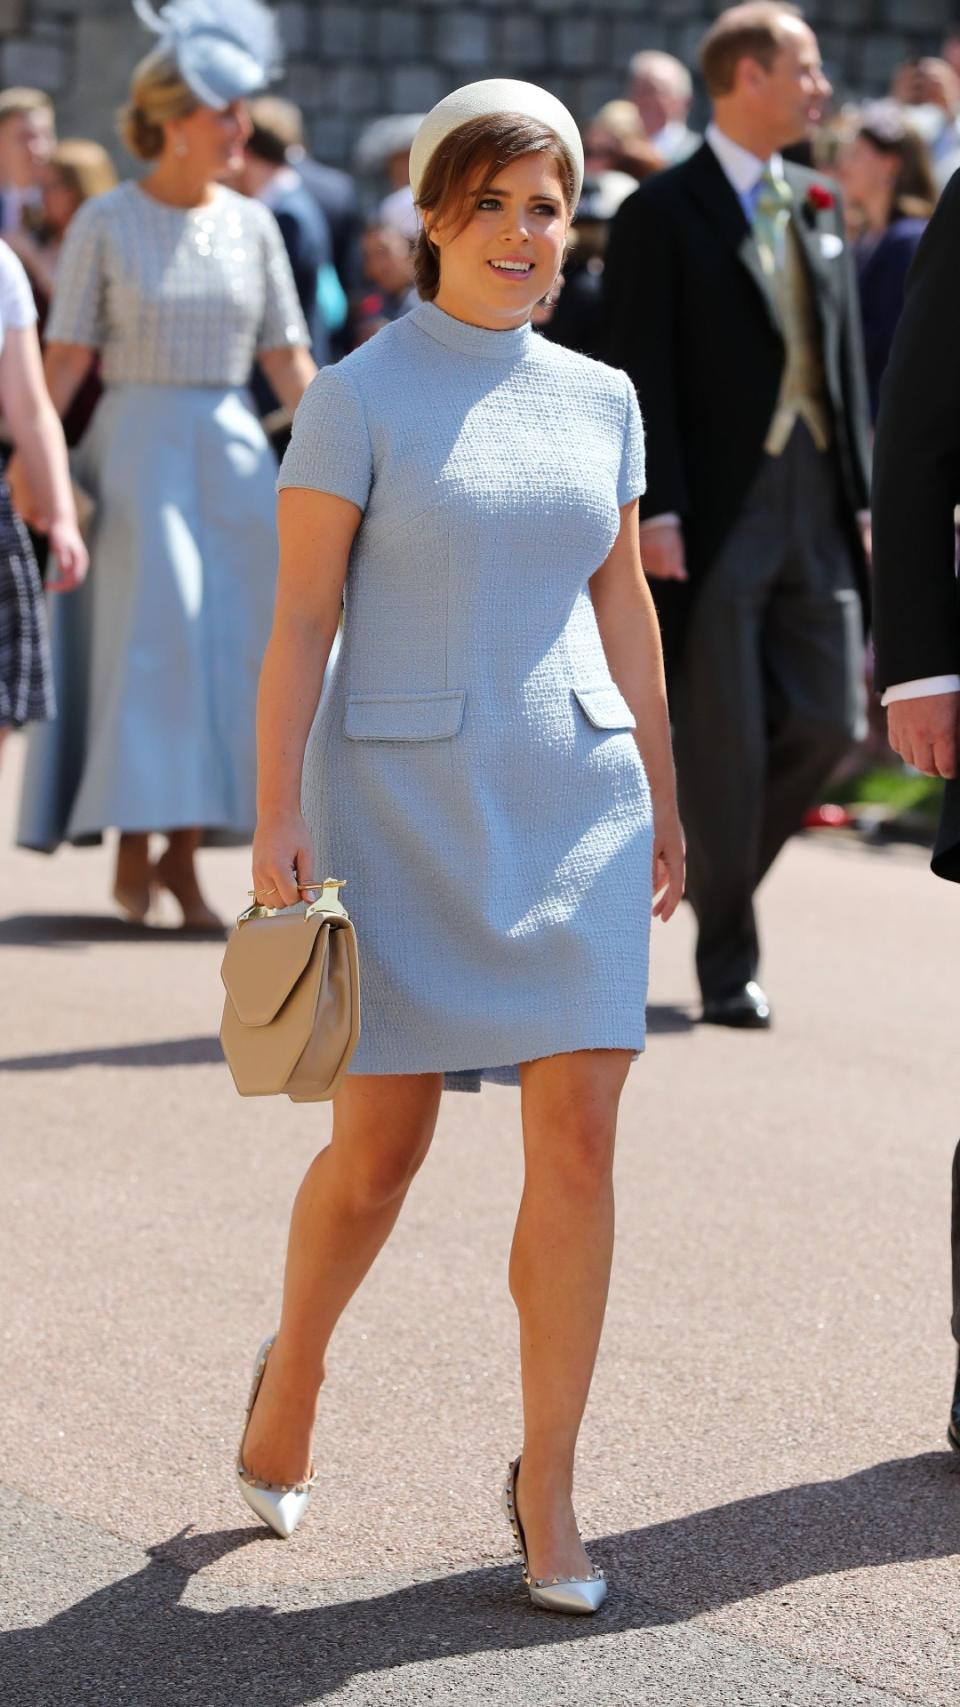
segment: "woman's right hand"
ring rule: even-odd
[[[273,907],[294,905],[302,898],[298,886],[305,886],[314,881],[312,840],[301,812],[293,810],[286,813],[259,817],[254,837],[252,862],[255,896],[258,904]]]

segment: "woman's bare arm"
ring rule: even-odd
[[[50,585],[67,591],[83,579],[88,565],[87,551],[80,538],[62,425],[45,385],[39,342],[34,326],[7,330],[0,356],[0,402],[25,472],[37,528],[48,533],[59,574]]]
[[[300,803],[303,758],[337,628],[350,553],[363,512],[345,499],[303,488],[286,488],[280,492],[278,507],[280,558],[274,621],[261,672],[257,716],[258,781],[257,786],[258,823],[252,852],[255,893],[275,905],[291,905],[298,899],[297,884],[312,881],[312,850]]]
[[[317,372],[316,366],[308,350],[301,346],[285,346],[258,352],[257,359],[272,389],[282,405],[291,411],[295,410],[304,392]]]
[[[654,912],[665,920],[671,916],[682,897],[684,884],[684,851],[676,798],[676,786],[659,625],[642,566],[638,526],[638,505],[636,501],[621,508],[619,536],[603,565],[591,579],[590,588],[604,650],[613,677],[636,720],[636,739],[650,785],[655,817],[654,885],[661,894]]]
[[[90,346],[56,341],[48,344],[44,354],[44,369],[47,388],[54,407],[61,419],[65,416],[77,393],[88,373],[96,356],[96,350]]]

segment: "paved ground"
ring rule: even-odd
[[[8,851],[18,752],[0,785],[0,1113],[5,1171],[0,1207],[1,1697],[15,1707],[306,1707],[313,1703],[616,1707],[870,1707],[905,1702],[954,1707],[958,1688],[960,1482],[942,1442],[952,1362],[947,1323],[947,1185],[958,1102],[956,952],[960,897],[928,876],[922,857],[809,841],[791,847],[763,897],[776,1033],[745,1036],[693,1028],[687,917],[656,933],[651,1047],[628,1084],[619,1158],[619,1246],[606,1336],[582,1443],[578,1512],[613,1585],[604,1613],[581,1623],[538,1614],[526,1603],[495,1497],[519,1436],[514,1324],[504,1276],[520,1175],[515,1095],[447,1098],[437,1141],[392,1243],[341,1326],[316,1443],[324,1478],[307,1525],[286,1545],[249,1522],[231,1487],[231,1464],[253,1349],[273,1320],[288,1206],[301,1170],[327,1130],[325,1110],[236,1098],[217,1051],[219,948],[165,930],[133,931],[109,917],[106,855],[68,852],[52,862]],[[241,903],[248,879],[243,855],[207,855],[208,880],[226,910]]]

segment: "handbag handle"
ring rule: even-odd
[[[327,878],[322,883],[298,884],[298,890],[307,894],[319,891],[316,899],[306,904],[302,915],[305,922],[319,913],[347,919],[348,915],[339,896],[339,890],[345,886],[346,880]],[[254,899],[253,903],[237,917],[237,928],[252,919],[264,919],[296,912],[305,903],[297,902],[288,907],[272,908],[260,904]]]

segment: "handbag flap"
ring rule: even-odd
[[[298,982],[310,960],[319,933],[329,926],[329,919],[320,913],[308,919],[300,914],[249,920],[235,929],[228,942],[221,969],[222,980],[239,1020],[247,1026],[265,1026],[272,1021]]]

